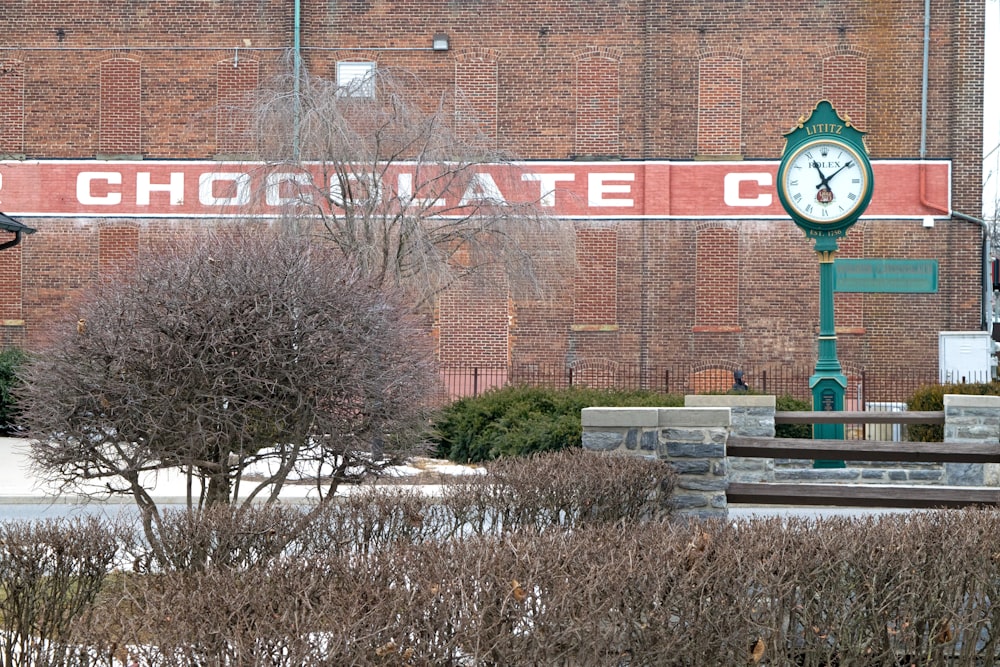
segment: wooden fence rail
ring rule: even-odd
[[[936,507],[960,507],[974,505],[1000,505],[1000,488],[885,485],[818,483],[754,483],[730,482],[727,491],[727,503],[931,508]],[[1000,442],[964,443],[789,439],[737,436],[729,436],[726,448],[727,455],[746,457],[829,460],[1000,464]],[[944,412],[817,412],[775,412],[775,424],[847,424],[864,423],[887,424],[944,424]]]

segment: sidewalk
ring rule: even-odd
[[[55,484],[47,484],[36,476],[31,467],[28,440],[8,437],[0,439],[0,505],[61,504],[78,504],[95,501],[82,494],[61,494]],[[179,475],[152,477],[149,486],[156,489],[154,496],[158,503],[180,503],[185,501],[185,486],[183,477]],[[100,497],[100,502],[108,504],[133,504],[131,497],[119,496],[108,498]],[[93,485],[95,492],[103,486],[96,481]]]
[[[0,437],[0,505],[63,504],[79,504],[96,500],[83,494],[60,494],[55,485],[41,482],[31,469],[28,440],[19,438]],[[399,466],[386,471],[385,478],[393,478],[401,483],[418,486],[422,492],[432,494],[439,491],[443,476],[470,474],[482,470],[476,466],[464,466],[434,459],[415,458],[412,465]],[[183,504],[187,502],[187,477],[177,470],[147,474],[143,483],[158,504]],[[280,496],[281,500],[289,503],[313,501],[318,497],[312,483],[293,484],[283,486]],[[97,502],[108,504],[133,504],[131,496],[114,496],[109,498],[105,495],[97,495]],[[96,495],[104,488],[102,481],[94,481],[93,488]],[[254,486],[244,480],[244,495]],[[348,493],[359,486],[342,487],[341,493]],[[198,494],[198,485],[196,481],[193,492]]]
[[[28,455],[28,441],[20,438],[0,437],[0,504],[23,504],[53,502],[64,502],[53,498],[57,495],[52,490],[48,491],[37,482],[30,468],[30,461]]]

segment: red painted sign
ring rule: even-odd
[[[429,166],[400,163],[381,176],[378,188],[400,198],[421,203],[446,216],[478,201],[521,203],[535,201],[552,216],[579,219],[787,219],[776,192],[777,161],[688,162],[572,162],[566,161],[474,166],[468,169],[452,188],[435,193],[428,199],[420,179]],[[325,180],[319,165],[309,165],[305,171],[256,163],[200,161],[146,161],[49,160],[43,161],[0,161],[0,211],[20,217],[235,217],[251,215],[273,215],[317,188],[339,188],[336,178]],[[874,196],[863,219],[949,217],[951,210],[951,165],[950,161],[874,160]]]

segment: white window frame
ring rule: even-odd
[[[364,98],[371,99],[375,97],[375,72],[377,64],[371,61],[338,61],[336,67],[336,80],[338,88],[338,95],[348,97]]]

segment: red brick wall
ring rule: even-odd
[[[418,73],[433,99],[464,99],[459,118],[475,122],[500,147],[525,160],[584,157],[685,160],[708,156],[777,159],[784,145],[783,134],[821,98],[829,98],[864,130],[874,159],[920,158],[923,0],[768,1],[647,3],[631,0],[460,3],[425,0],[403,3],[302,1],[303,65],[312,75],[333,78],[337,61],[369,58]],[[457,291],[440,304],[437,323],[442,360],[462,364],[664,363],[804,365],[814,361],[818,313],[817,260],[810,244],[790,221],[620,220],[600,227],[600,252],[614,237],[614,299],[587,294],[584,281],[611,272],[606,253],[545,277],[552,290],[545,299],[518,298],[512,305],[503,294]],[[292,40],[292,3],[286,1],[137,3],[127,0],[34,0],[6,3],[0,21],[0,152],[36,158],[88,158],[107,153],[141,154],[146,158],[206,159],[241,150],[242,119],[221,112],[281,69]],[[888,373],[936,367],[938,330],[973,330],[979,327],[979,228],[954,219],[924,230],[918,221],[879,219],[859,222],[842,245],[844,256],[937,259],[941,265],[939,293],[837,295],[841,363]],[[933,3],[926,156],[953,160],[953,208],[975,217],[981,210],[983,0]],[[106,267],[112,247],[146,245],[207,223],[150,219],[122,226],[81,219],[28,218],[38,230],[21,248],[22,312],[30,345],[43,343],[47,328]],[[582,313],[595,306],[606,320],[614,303],[614,327],[574,327]],[[449,52],[430,51],[431,37],[441,31],[451,36]],[[717,244],[733,262],[709,255]],[[703,267],[715,263],[717,282]]]

